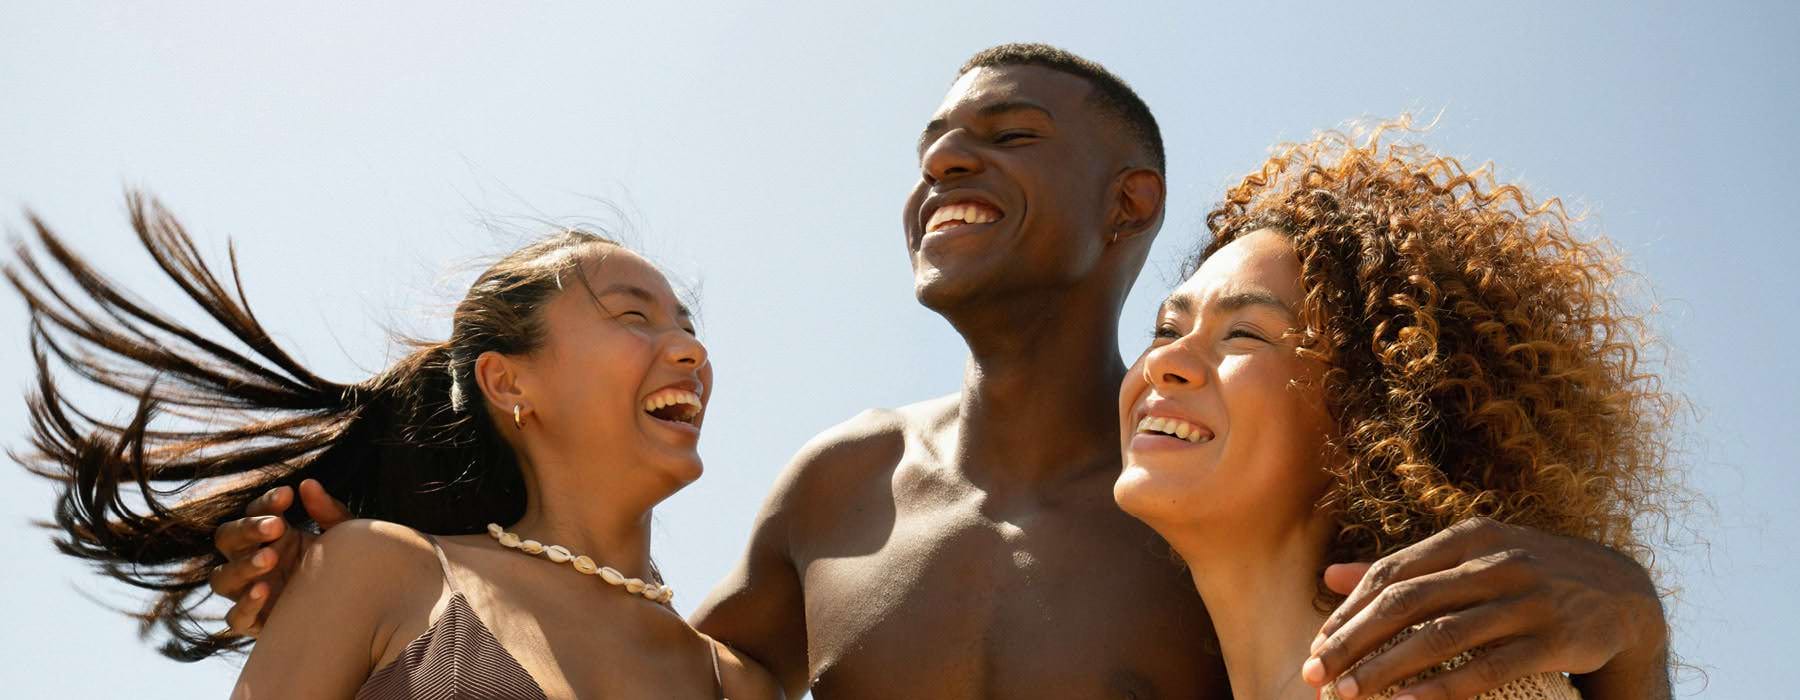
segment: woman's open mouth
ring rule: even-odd
[[[1143,418],[1137,427],[1137,434],[1173,437],[1196,445],[1208,443],[1214,438],[1212,432],[1196,424],[1177,418],[1152,416]]]
[[[656,392],[645,398],[642,404],[642,410],[648,415],[660,421],[698,428],[697,420],[703,407],[700,397],[693,392],[680,389],[665,389]]]

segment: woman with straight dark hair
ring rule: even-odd
[[[148,307],[87,264],[39,220],[31,219],[47,263],[23,244],[5,275],[29,306],[38,387],[30,399],[33,452],[18,456],[31,469],[62,484],[55,514],[61,551],[88,560],[116,579],[157,593],[142,622],[169,635],[163,653],[187,661],[242,647],[248,641],[207,627],[194,612],[220,556],[212,534],[270,488],[307,484],[306,493],[337,493],[361,520],[336,525],[315,540],[281,595],[301,602],[272,613],[239,679],[236,696],[257,698],[648,697],[778,697],[781,693],[763,669],[691,629],[670,607],[671,595],[649,557],[651,509],[703,471],[696,447],[713,376],[707,353],[669,283],[652,264],[611,240],[583,231],[565,230],[513,251],[480,274],[454,312],[447,341],[415,343],[404,359],[366,381],[342,385],[314,375],[273,342],[246,302],[234,258],[230,287],[215,277],[179,224],[159,205],[133,194],[128,205],[138,238],[168,278],[231,336],[222,343]],[[137,410],[123,423],[72,403],[58,376],[66,373],[134,399]],[[310,527],[307,515],[294,507],[284,527]]]

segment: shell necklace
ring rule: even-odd
[[[523,539],[517,534],[506,530],[498,524],[488,523],[487,531],[501,546],[519,551],[532,556],[543,555],[556,564],[568,563],[580,574],[598,576],[606,583],[623,589],[629,593],[670,607],[674,592],[670,587],[624,576],[621,572],[608,566],[600,566],[591,557],[575,555],[562,545],[545,545],[535,540]]]

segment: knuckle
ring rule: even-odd
[[[1344,635],[1337,635],[1319,646],[1319,651],[1316,655],[1327,670],[1336,673],[1345,673],[1350,667],[1349,651],[1343,639],[1338,639]]]
[[[245,613],[241,606],[234,606],[226,615],[226,620],[228,627],[233,633],[240,634],[245,634],[249,626],[250,618]]]
[[[1335,670],[1340,672],[1347,668],[1346,650],[1344,642],[1334,637],[1320,647],[1316,655],[1328,672]]]
[[[1543,563],[1539,557],[1529,550],[1517,548],[1509,548],[1484,557],[1486,568],[1496,573],[1528,580],[1537,578],[1535,574]]]
[[[226,549],[232,540],[235,539],[236,525],[235,521],[222,524],[213,531],[213,539],[214,547],[222,552]]]
[[[1416,633],[1426,650],[1439,661],[1448,659],[1463,651],[1463,636],[1461,628],[1450,618],[1438,618],[1426,624]]]
[[[1380,591],[1388,587],[1396,578],[1399,566],[1392,558],[1383,558],[1372,565],[1365,575],[1365,580],[1372,591]]]
[[[1404,617],[1411,613],[1419,604],[1421,596],[1419,585],[1408,582],[1402,582],[1387,587],[1381,594],[1377,604],[1377,614],[1386,617]]]
[[[1507,526],[1489,517],[1483,516],[1476,516],[1464,520],[1453,526],[1459,536],[1476,543],[1492,543],[1501,539]]]
[[[1490,656],[1481,656],[1467,664],[1471,677],[1486,688],[1498,687],[1511,678],[1511,673],[1501,662]]]

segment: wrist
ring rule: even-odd
[[[1639,621],[1628,645],[1594,672],[1574,677],[1576,685],[1586,697],[1603,700],[1610,698],[1644,698],[1660,700],[1671,697],[1671,685],[1669,675],[1669,631],[1659,598],[1652,593],[1643,609],[1632,611],[1627,619]]]

